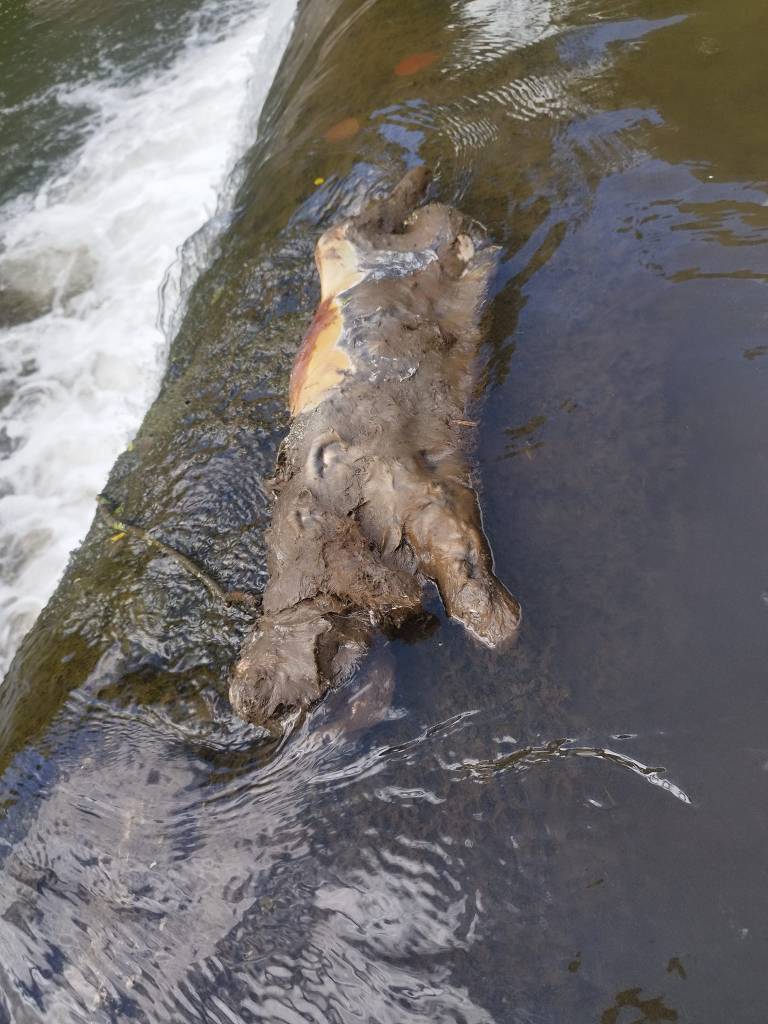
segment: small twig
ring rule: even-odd
[[[451,422],[453,425],[467,427],[473,427],[473,428],[478,426],[478,422],[476,421],[465,419],[452,419]]]
[[[205,586],[216,599],[229,607],[238,606],[251,613],[258,611],[260,599],[240,590],[226,591],[208,574],[195,563],[191,558],[152,535],[147,530],[127,522],[115,515],[119,508],[114,508],[108,498],[103,494],[97,496],[98,510],[102,519],[115,533],[112,539],[117,540],[126,534],[160,550],[164,554],[172,558]]]

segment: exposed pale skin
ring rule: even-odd
[[[422,167],[406,175],[388,198],[372,202],[360,215],[328,229],[317,244],[316,257],[321,283],[321,302],[296,359],[290,383],[291,427],[281,449],[274,486],[276,498],[267,544],[269,580],[264,594],[263,616],[248,639],[233,672],[230,694],[234,709],[247,720],[274,729],[287,714],[309,708],[357,668],[379,630],[390,635],[421,613],[424,580],[435,582],[447,613],[490,648],[513,641],[520,622],[519,604],[495,576],[465,449],[467,407],[473,388],[472,367],[481,338],[480,321],[497,255],[481,227],[457,210],[437,202],[418,207],[430,179]]]

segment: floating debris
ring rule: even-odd
[[[455,772],[462,777],[486,782],[497,774],[511,770],[528,768],[533,765],[564,758],[592,758],[609,762],[626,769],[642,777],[652,785],[664,789],[683,803],[690,804],[691,800],[683,790],[664,776],[665,769],[660,766],[648,766],[630,757],[605,748],[565,745],[571,742],[566,739],[558,739],[541,746],[527,746],[502,757],[484,761],[467,761],[456,764],[443,764],[443,767]]]

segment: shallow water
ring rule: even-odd
[[[238,722],[226,708],[226,672],[247,622],[222,613],[177,566],[96,528],[19,656],[0,695],[3,874],[0,878],[0,1021],[412,1022],[761,1024],[765,1017],[766,849],[768,572],[765,543],[768,327],[768,144],[762,128],[763,6],[705,2],[363,3],[338,1],[303,13],[250,155],[219,257],[193,291],[159,400],[108,484],[129,515],[191,553],[231,586],[259,589],[268,502],[262,486],[284,426],[283,398],[292,355],[317,296],[310,258],[316,233],[376,182],[421,159],[438,168],[436,192],[481,219],[504,249],[484,358],[477,471],[498,574],[522,601],[526,618],[519,647],[502,657],[480,649],[449,623],[411,643],[395,643],[397,690],[385,720],[362,735],[338,733],[346,691],[280,746]],[[413,52],[438,54],[411,75],[395,75],[396,64]],[[344,139],[325,132],[352,117],[361,127]]]

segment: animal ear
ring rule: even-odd
[[[492,282],[498,268],[500,248],[492,244],[475,250],[466,262],[456,278],[452,280],[450,287],[442,290],[435,305],[435,311],[440,322],[450,331],[460,337],[464,332],[476,329],[488,303]],[[456,256],[455,263],[460,260]]]
[[[474,312],[475,318],[479,319],[488,301],[491,283],[495,276],[499,265],[500,247],[493,245],[488,245],[483,248],[475,251],[467,263],[466,268],[458,283],[458,288],[461,292],[462,298]]]

